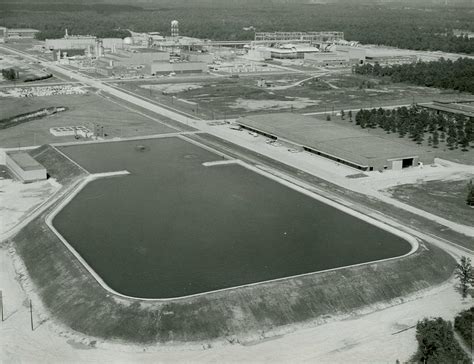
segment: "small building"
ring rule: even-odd
[[[47,173],[45,167],[44,167],[27,153],[23,151],[7,151],[5,157],[5,163],[9,170],[18,178],[25,183],[48,179],[47,178]]]
[[[299,150],[320,156],[362,171],[369,171],[389,169],[397,170],[417,166],[420,162],[424,164],[432,164],[434,160],[434,154],[424,152],[421,148],[409,145],[389,139],[370,134],[367,130],[357,129],[351,126],[346,126],[333,122],[293,113],[275,113],[242,117],[235,122],[243,128],[276,141],[293,150]]]
[[[93,133],[87,128],[83,126],[61,126],[59,127],[54,127],[50,128],[50,133],[54,136],[60,137],[61,136],[78,136],[86,138],[92,137]]]

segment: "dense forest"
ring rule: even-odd
[[[453,36],[453,29],[473,31],[474,8],[452,7],[411,7],[392,5],[358,5],[353,3],[339,4],[294,4],[282,2],[246,1],[244,7],[241,0],[207,3],[182,0],[166,1],[139,3],[144,8],[134,5],[92,4],[84,2],[76,2],[72,5],[56,2],[52,4],[37,2],[14,2],[2,4],[0,15],[0,24],[10,27],[32,27],[40,30],[39,39],[62,36],[66,27],[70,30],[71,34],[89,34],[102,36],[118,29],[129,29],[135,31],[158,31],[168,35],[170,21],[176,19],[180,21],[180,32],[184,35],[208,39],[222,40],[253,39],[255,33],[242,29],[253,25],[259,31],[312,31],[335,30],[345,32],[347,39],[373,44],[381,44],[403,48],[423,50],[429,49],[465,53],[474,53],[474,39],[463,36]]]
[[[356,114],[355,123],[363,128],[383,128],[388,134],[397,132],[400,138],[407,136],[418,144],[422,144],[425,139],[428,145],[438,149],[440,142],[446,143],[447,148],[453,149],[460,148],[464,151],[468,151],[471,143],[474,143],[474,118],[468,118],[461,115],[443,114],[438,114],[429,111],[416,105],[409,107],[402,107],[391,110],[379,108],[380,109],[361,110]],[[424,134],[429,134],[427,138]],[[352,121],[351,117],[348,121]]]
[[[425,62],[418,62],[410,64],[383,66],[376,64],[355,65],[354,72],[358,74],[371,75],[381,77],[390,77],[392,82],[408,82],[414,84],[423,86],[457,90],[463,92],[467,92],[474,93],[474,59],[464,58],[460,58],[454,61],[442,59],[437,61]]]

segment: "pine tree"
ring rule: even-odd
[[[326,116],[326,120],[329,121],[331,121],[331,117],[330,114],[327,114]]]
[[[474,118],[469,118],[465,125],[464,130],[465,135],[468,141],[468,143],[470,142],[474,142]]]
[[[434,148],[438,148],[439,142],[439,135],[437,131],[436,130],[433,132],[432,145]]]
[[[344,110],[341,110],[340,116],[341,114],[341,120],[344,120],[345,113]]]
[[[467,293],[468,286],[471,282],[473,278],[473,269],[471,263],[471,259],[462,255],[459,262],[456,266],[455,275],[460,281],[462,292],[463,297],[466,297]]]
[[[445,142],[446,138],[446,135],[444,131],[442,131],[440,135],[440,140],[441,142]]]
[[[428,146],[432,146],[433,142],[433,137],[430,135],[428,138]]]
[[[448,127],[447,137],[446,141],[449,148],[450,149],[454,149],[454,147],[457,141],[457,135],[454,123],[450,123]]]
[[[474,206],[474,185],[471,179],[470,181],[467,187],[468,187],[468,192],[467,196],[466,201],[469,206]]]
[[[352,119],[353,115],[351,110],[349,110],[348,113],[349,121],[352,122]]]

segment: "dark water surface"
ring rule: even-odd
[[[91,172],[102,172],[128,170],[130,175],[96,180],[86,186],[52,221],[57,229],[111,288],[123,294],[147,298],[165,298],[181,296],[304,273],[402,255],[410,250],[410,244],[405,240],[237,165],[205,167],[202,163],[223,158],[178,138],[161,139],[62,147],[61,150]]]

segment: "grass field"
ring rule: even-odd
[[[50,106],[67,106],[69,110],[52,116],[32,121],[4,130],[0,134],[0,147],[12,147],[32,145],[40,145],[49,143],[75,141],[74,136],[58,137],[53,136],[49,131],[50,127],[65,126],[86,126],[93,132],[95,123],[103,126],[108,138],[119,137],[129,137],[174,132],[175,130],[142,115],[122,107],[120,103],[113,102],[94,93],[86,95],[72,95],[24,98],[0,98],[0,119]]]
[[[467,185],[470,179],[474,177],[472,175],[470,178],[461,180],[432,181],[416,184],[408,184],[396,186],[386,190],[391,196],[403,202],[452,221],[470,226],[474,226],[474,209],[470,207],[466,204],[467,190]]]

